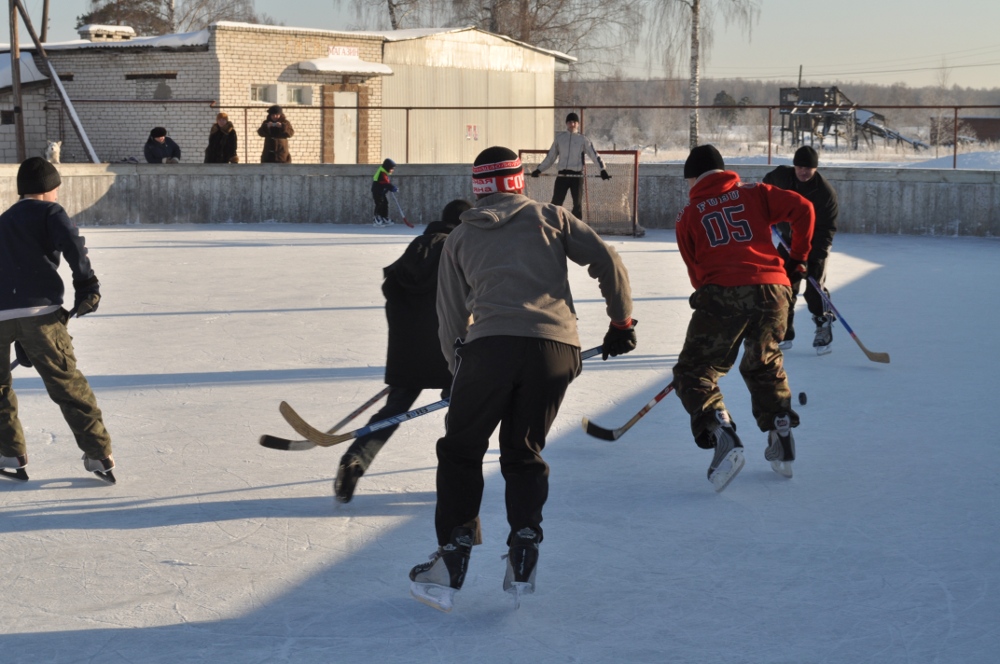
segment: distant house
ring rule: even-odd
[[[552,140],[555,75],[576,61],[571,56],[534,47],[474,28],[355,32],[220,22],[198,32],[137,38],[130,27],[83,25],[78,41],[44,45],[101,161],[112,162],[140,155],[151,127],[164,126],[183,150],[183,162],[201,162],[210,127],[219,109],[227,112],[239,135],[241,161],[258,163],[263,142],[256,134],[270,104],[280,104],[296,131],[289,145],[295,163],[377,163],[387,156],[404,163],[470,163],[481,149],[497,143],[517,149],[547,147]],[[87,160],[55,90],[22,43],[22,92],[29,155],[42,153],[47,140],[63,140],[63,162]],[[15,143],[9,57],[0,54],[0,159],[13,163]]]

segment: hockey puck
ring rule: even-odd
[[[807,396],[805,392],[800,392],[798,396],[798,400],[800,404],[801,405],[806,405],[807,401]]]

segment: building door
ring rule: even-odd
[[[334,117],[333,137],[334,163],[341,164],[358,164],[357,156],[358,148],[358,96],[358,92],[337,91],[333,93]]]

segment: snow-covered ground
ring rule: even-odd
[[[793,392],[806,392],[794,479],[779,478],[763,459],[764,436],[753,427],[746,390],[737,372],[721,382],[748,453],[747,466],[723,494],[715,494],[704,476],[711,454],[694,446],[681,405],[670,395],[615,444],[586,437],[579,425],[585,415],[606,426],[620,426],[666,384],[687,326],[690,286],[671,231],[650,230],[644,239],[612,239],[632,275],[640,346],[628,357],[588,361],[567,396],[545,452],[553,473],[536,592],[516,612],[501,588],[506,522],[495,448],[486,456],[485,544],[474,550],[469,575],[452,614],[442,614],[409,598],[407,571],[433,550],[434,444],[444,425],[441,411],[403,425],[383,450],[348,506],[333,503],[331,482],[342,448],[280,453],[257,445],[260,434],[292,435],[276,408],[285,399],[318,425],[329,426],[382,387],[385,330],[379,275],[421,227],[237,225],[85,228],[104,298],[98,313],[70,322],[81,365],[94,387],[114,440],[119,483],[112,488],[85,474],[70,433],[32,370],[17,369],[15,383],[31,455],[29,483],[0,482],[0,659],[4,662],[508,662],[995,663],[1000,643],[1000,508],[996,348],[1000,244],[991,239],[838,235],[829,272],[834,301],[868,348],[891,353],[891,365],[871,364],[838,323],[833,354],[817,358],[808,343],[808,319],[802,314],[803,341],[785,354]],[[573,269],[584,346],[599,344],[607,323],[595,281]]]

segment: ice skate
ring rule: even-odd
[[[507,561],[505,577],[503,583],[503,589],[513,596],[515,609],[519,608],[521,596],[534,593],[538,556],[538,534],[533,528],[522,528],[512,538],[508,553],[504,557]]]
[[[358,460],[352,455],[345,455],[341,460],[338,469],[337,475],[334,481],[334,493],[337,501],[345,504],[350,502],[353,496],[358,480],[365,473]]]
[[[792,316],[789,315],[788,327],[782,341],[778,343],[778,348],[783,351],[790,350],[793,346],[793,341],[795,337],[795,330],[791,323]]]
[[[824,355],[832,352],[832,327],[833,317],[830,313],[815,317],[813,319],[817,326],[815,335],[813,345],[818,355]]]
[[[789,478],[793,477],[792,464],[795,459],[795,448],[794,439],[791,432],[790,417],[786,412],[775,417],[774,424],[775,428],[768,432],[768,445],[765,451],[765,459],[769,461],[773,470],[784,477]]]
[[[12,479],[26,482],[29,478],[26,472],[25,468],[28,459],[27,454],[10,457],[0,455],[0,475]]]
[[[709,480],[713,485],[716,492],[722,492],[741,470],[745,463],[742,443],[736,433],[727,412],[722,410],[716,412],[716,417],[719,423],[714,430],[710,431],[710,435],[715,443],[715,452],[707,474]]]
[[[453,609],[455,593],[463,586],[473,543],[473,530],[467,527],[461,526],[453,530],[450,542],[441,547],[430,556],[429,562],[423,563],[412,568],[409,575],[411,580],[410,591],[414,598],[432,607],[444,612],[449,612]]]
[[[88,472],[92,472],[98,478],[110,484],[116,484],[116,479],[112,471],[115,467],[114,461],[111,455],[104,459],[100,460],[93,460],[84,455],[83,458],[85,468]]]

